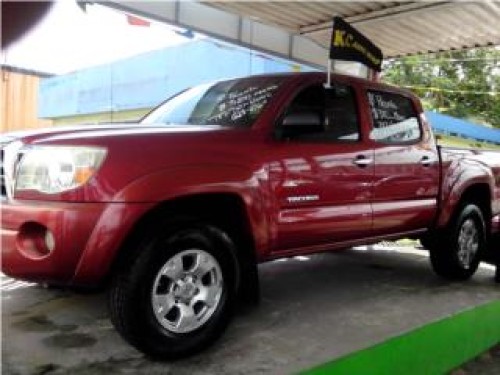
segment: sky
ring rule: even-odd
[[[167,25],[155,22],[151,22],[150,26],[133,26],[128,23],[126,14],[101,5],[88,5],[85,13],[73,0],[57,0],[50,11],[32,30],[1,53],[1,64],[53,74],[64,74],[91,66],[102,64],[128,57],[144,52],[184,43],[191,40],[175,33],[176,29]]]

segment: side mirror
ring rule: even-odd
[[[281,123],[277,128],[277,139],[291,139],[310,134],[319,133],[324,131],[321,114],[314,111],[301,111],[299,112],[293,112],[285,115]]]

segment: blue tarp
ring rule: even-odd
[[[449,135],[454,135],[462,138],[466,138],[500,144],[500,129],[491,128],[464,120],[435,112],[427,111],[425,113],[435,133]]]

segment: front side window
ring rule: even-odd
[[[360,135],[355,93],[351,86],[336,84],[330,88],[326,89],[320,83],[303,89],[294,99],[288,107],[279,130],[283,137],[291,140],[325,142],[351,142],[360,140]]]
[[[382,143],[411,143],[419,140],[422,136],[417,114],[413,106],[411,99],[401,95],[392,93],[377,91],[369,91],[367,92],[373,126],[370,136],[371,139]]]
[[[141,122],[145,124],[184,125],[218,125],[232,127],[249,127],[253,125],[265,106],[273,96],[283,81],[282,77],[263,77],[261,78],[253,78],[239,79],[202,85],[191,88],[175,96],[161,105],[144,118]]]

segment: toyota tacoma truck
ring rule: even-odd
[[[1,230],[2,244],[2,271],[14,278],[57,285],[80,286],[106,285],[109,289],[109,308],[112,321],[123,338],[151,357],[170,359],[189,355],[211,344],[223,333],[237,304],[258,301],[258,263],[278,258],[328,251],[406,237],[419,238],[429,250],[432,267],[438,275],[453,280],[466,280],[475,273],[490,236],[500,227],[500,152],[448,149],[437,146],[419,100],[409,92],[377,82],[335,74],[326,86],[324,73],[303,73],[254,76],[211,83],[190,88],[165,101],[136,124],[87,126],[5,134],[2,138]]]

